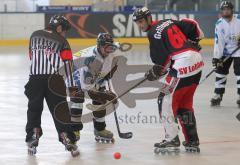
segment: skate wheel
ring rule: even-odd
[[[99,144],[100,140],[101,139],[96,138],[95,137],[96,142],[98,142]]]
[[[174,152],[177,154],[181,153],[180,152],[180,149],[178,149]]]
[[[81,154],[80,153],[78,150],[72,150],[71,153],[72,157],[76,157]]]
[[[191,149],[187,148],[186,151],[187,152],[191,152]]]
[[[193,153],[200,153],[200,148],[186,148],[186,152]]]
[[[112,139],[111,142],[112,143],[114,144],[115,143],[115,139]]]
[[[168,152],[164,150],[160,150],[160,152],[163,156],[164,155]]]
[[[160,153],[160,149],[159,148],[155,148],[154,151],[155,154],[159,154]]]
[[[211,104],[211,107],[216,107],[216,108],[221,106],[219,105],[221,104]]]
[[[33,148],[28,148],[28,154],[31,155],[35,155],[37,152],[36,147],[31,147]]]
[[[199,153],[200,153],[200,148],[197,148],[196,152]]]

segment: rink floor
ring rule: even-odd
[[[0,47],[0,131],[0,164],[3,165],[37,164],[41,165],[64,164],[86,164],[101,165],[123,164],[127,165],[138,164],[183,165],[212,165],[216,164],[221,165],[230,165],[239,164],[240,160],[240,122],[236,119],[236,115],[240,112],[236,104],[237,95],[236,92],[235,78],[232,71],[228,78],[227,88],[221,108],[211,108],[209,100],[213,96],[214,82],[214,76],[212,76],[199,87],[196,93],[194,102],[199,134],[201,145],[201,154],[195,154],[185,153],[183,146],[179,155],[155,155],[153,151],[153,144],[162,140],[164,134],[162,126],[160,122],[147,123],[143,121],[144,117],[154,116],[158,117],[158,112],[156,99],[137,101],[136,108],[129,108],[121,102],[118,110],[118,114],[123,119],[120,126],[123,132],[132,131],[134,135],[132,139],[128,140],[120,139],[117,135],[113,114],[108,115],[106,119],[107,123],[107,128],[114,132],[116,141],[115,144],[97,144],[94,139],[92,122],[85,124],[81,135],[81,139],[78,144],[80,151],[80,156],[76,158],[72,158],[70,154],[64,150],[64,146],[58,142],[57,135],[49,112],[46,105],[42,117],[42,127],[44,132],[38,148],[38,152],[36,156],[28,156],[25,141],[24,143],[27,106],[27,100],[23,93],[25,84],[28,78],[28,62],[27,47]],[[129,63],[133,65],[140,64],[150,64],[150,60],[148,56],[148,47],[145,45],[135,45],[132,50],[126,55]],[[204,47],[202,53],[204,57],[205,65],[203,76],[210,70],[212,47]],[[133,122],[125,121],[126,114],[130,117],[140,115],[139,122]],[[112,157],[115,152],[120,152],[122,156],[121,160],[116,160]],[[78,47],[73,47],[74,51],[78,50]],[[182,133],[180,131],[180,137],[183,141]],[[149,87],[142,90],[151,90]]]

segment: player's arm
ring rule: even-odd
[[[69,95],[72,102],[73,101],[75,103],[83,103],[84,101],[84,94],[81,89],[78,88],[80,87],[77,87],[74,81],[73,75],[74,73],[73,61],[73,57],[71,49],[69,44],[67,40],[65,40],[63,47],[60,52],[60,56],[64,64],[64,66],[66,77],[68,83],[67,87],[68,86]]]
[[[175,23],[181,30],[186,36],[188,39],[194,42],[200,42],[198,41],[204,38],[204,34],[197,21],[194,21],[196,20],[184,18],[179,21],[175,21]]]
[[[32,41],[33,43],[32,35],[31,36],[29,42],[29,59],[32,60],[32,44],[33,46]]]
[[[145,76],[149,81],[153,81],[158,79],[165,74],[166,74],[166,71],[169,66],[169,65],[171,62],[171,58],[169,54],[162,52],[159,51],[165,49],[160,47],[162,47],[162,44],[160,43],[160,39],[154,38],[152,38],[150,42],[150,52],[152,60],[155,65],[145,74]]]
[[[73,57],[71,49],[69,44],[67,40],[64,41],[66,42],[64,42],[61,50],[60,51],[60,56],[64,64],[64,68],[68,84],[66,85],[70,87],[74,86],[73,75]]]
[[[213,57],[218,59],[222,58],[224,50],[225,41],[223,35],[223,31],[220,26],[216,25],[215,30],[215,36],[214,41],[215,39],[214,46],[214,53]]]
[[[222,66],[223,61],[222,57],[223,57],[224,48],[225,42],[223,34],[223,30],[221,29],[221,25],[220,27],[218,23],[215,28],[215,35],[214,52],[212,62],[214,70],[215,69],[216,69],[221,66]]]

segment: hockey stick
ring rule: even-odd
[[[132,138],[133,134],[134,133],[130,132],[122,133],[120,130],[120,128],[117,115],[116,110],[116,108],[114,104],[113,105],[114,111],[114,115],[116,124],[119,137],[123,139],[128,139]],[[110,92],[112,92],[111,88],[110,83],[111,82],[107,81],[108,83],[108,87]]]
[[[214,72],[215,72],[215,69],[213,69],[198,83],[201,84]],[[227,61],[234,53],[240,49],[240,47],[237,47],[232,53],[223,60],[223,63]]]
[[[97,107],[93,109],[94,108],[90,108],[86,107],[90,110],[93,111],[100,111],[106,108],[106,107],[114,102],[126,94],[130,91],[138,86],[147,80],[146,76],[145,78],[141,80],[141,81],[134,85],[130,88],[121,94],[117,97],[112,100],[107,102],[106,104],[98,106]]]
[[[119,43],[117,42],[112,45],[115,50],[119,49],[121,52],[127,52],[128,51],[132,48],[132,44],[130,43]],[[85,51],[90,48],[87,48],[85,49],[80,50],[75,53],[74,54],[75,57],[81,57],[82,53],[85,53]],[[96,46],[94,46],[90,47],[91,48]]]

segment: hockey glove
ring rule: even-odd
[[[110,101],[116,98],[117,97],[116,94],[112,93],[114,92],[107,91],[103,91],[89,90],[88,93],[89,97],[93,100],[102,104],[104,104],[108,101]],[[114,104],[118,103],[117,102],[117,100],[112,103]]]
[[[145,78],[146,76],[147,80],[152,81],[158,80],[159,78],[165,74],[166,74],[166,71],[164,71],[162,66],[158,65],[154,65],[150,70],[145,73]]]
[[[70,98],[71,101],[75,103],[83,103],[84,101],[84,93],[81,89],[77,89],[79,88],[77,87],[73,86],[75,87],[68,87]]]
[[[212,60],[212,64],[213,68],[215,71],[220,68],[223,67],[223,59],[221,58],[222,59],[213,58]]]

